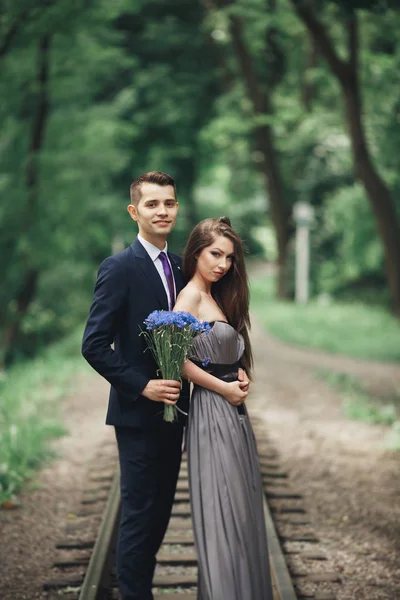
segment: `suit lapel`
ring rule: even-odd
[[[167,310],[169,309],[168,304],[168,299],[161,279],[156,267],[147,252],[137,238],[132,244],[131,248],[135,256],[138,260],[138,264],[144,274],[161,305],[162,309]]]
[[[185,285],[183,275],[181,270],[181,266],[177,263],[175,257],[169,253],[168,252],[168,257],[169,257],[172,268],[175,281],[176,291],[176,296],[179,296],[178,295]]]

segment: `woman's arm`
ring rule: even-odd
[[[225,397],[227,401],[236,406],[243,403],[248,394],[248,382],[244,381],[236,381],[228,383],[221,380],[206,372],[189,360],[185,361],[182,375],[194,383],[219,394]],[[173,310],[176,311],[184,311],[189,313],[198,318],[201,299],[201,295],[199,290],[192,286],[188,285],[180,292]]]
[[[228,402],[234,406],[242,404],[248,395],[248,382],[235,381],[231,382],[225,382],[206,372],[188,359],[184,364],[183,375],[195,384],[215,392],[225,397]]]

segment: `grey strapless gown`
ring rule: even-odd
[[[264,519],[262,483],[254,435],[245,407],[242,414],[220,395],[195,385],[191,399],[187,436],[188,466],[194,537],[198,561],[198,600],[269,600],[273,599]],[[209,334],[201,334],[195,338],[191,357],[199,363],[210,361],[214,364],[231,365],[240,359],[244,350],[243,338],[227,323],[216,321]]]

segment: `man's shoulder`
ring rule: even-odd
[[[109,256],[102,261],[99,268],[99,272],[103,272],[107,271],[112,272],[120,272],[125,271],[135,265],[135,255],[133,251],[131,246],[130,246],[119,252]]]
[[[176,263],[180,265],[182,264],[182,258],[178,255],[169,251],[168,252],[169,257],[173,259],[175,263]]]

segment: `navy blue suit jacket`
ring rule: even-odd
[[[106,423],[110,425],[138,427],[149,427],[161,422],[164,404],[147,399],[140,394],[150,379],[157,379],[157,367],[150,350],[146,350],[145,337],[139,335],[144,326],[144,319],[154,310],[168,310],[168,299],[160,276],[152,260],[137,238],[129,248],[104,260],[99,269],[93,300],[83,337],[82,354],[92,367],[109,382],[111,386]],[[174,275],[177,295],[185,285],[181,269],[181,260],[178,256],[168,253]],[[184,383],[178,405],[184,412],[188,412],[189,396],[189,385]],[[110,346],[114,341],[114,349]]]

